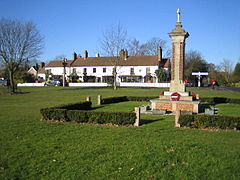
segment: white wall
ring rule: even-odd
[[[170,85],[170,83],[125,83],[122,82],[118,83],[118,86],[123,87],[153,87],[164,88],[168,88]],[[72,87],[106,87],[109,85],[106,83],[69,83],[69,86]]]
[[[120,85],[120,87],[157,87],[166,88],[170,87],[170,83],[129,83],[121,82]]]
[[[20,87],[40,87],[44,86],[45,83],[18,83],[17,86]]]
[[[84,68],[87,68],[87,76],[94,76],[98,77],[107,76],[112,76],[112,74],[114,66],[86,66],[84,67],[74,67],[72,68],[67,72],[71,73],[73,68],[76,68],[76,72],[79,76],[83,76]],[[158,68],[158,66],[118,66],[117,69],[117,76],[130,75],[131,73],[131,68],[134,68],[134,74],[137,76],[142,76],[142,77],[146,76],[146,68],[150,68],[150,72],[153,77],[155,76],[155,72]],[[59,73],[60,71],[53,70],[52,72],[54,74],[53,72],[57,72]],[[96,72],[94,74],[93,69],[94,68],[96,68]],[[104,74],[103,69],[104,68],[106,68],[106,72]],[[120,78],[118,78],[117,81],[120,82]]]
[[[106,87],[109,85],[106,83],[69,83],[69,87]]]
[[[87,68],[87,76],[94,76],[98,77],[107,76],[112,76],[112,74],[114,66],[84,66],[80,67],[66,67],[66,76],[68,76],[72,73],[74,68],[76,69],[76,71],[77,75],[82,77],[80,80],[83,81],[83,77],[84,68]],[[156,77],[155,72],[158,68],[158,66],[118,66],[117,69],[117,76],[130,75],[131,73],[131,68],[134,68],[134,74],[137,76],[142,76],[142,77],[146,76],[146,68],[150,68],[150,73],[152,77]],[[63,75],[63,67],[46,67],[45,70],[51,69],[51,73],[54,75]],[[117,78],[117,82],[121,82],[120,78]],[[94,68],[96,68],[96,72],[94,74],[93,69]],[[104,68],[106,68],[106,72],[104,74],[103,69]]]

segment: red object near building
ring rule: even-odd
[[[171,100],[175,101],[179,101],[181,95],[179,93],[175,92],[171,94]]]
[[[212,85],[215,85],[216,83],[216,81],[214,80],[212,80]]]
[[[188,80],[186,80],[184,82],[186,86],[188,84]]]

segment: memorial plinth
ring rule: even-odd
[[[152,105],[152,109],[165,109],[171,111],[175,111],[179,110],[190,111],[198,114],[199,104],[200,103],[198,95],[193,95],[189,92],[186,91],[186,88],[184,82],[184,71],[185,49],[185,40],[189,35],[182,27],[182,25],[180,21],[180,9],[178,9],[177,12],[177,21],[175,29],[174,29],[169,33],[168,33],[172,40],[172,51],[171,74],[171,78],[170,87],[169,91],[165,91],[158,99],[155,99],[151,100]],[[180,97],[177,98],[173,98],[174,94],[176,94]]]

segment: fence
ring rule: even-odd
[[[121,82],[117,84],[119,85],[117,86],[122,87],[153,87],[164,88],[168,88],[170,85],[170,83],[123,83]],[[69,83],[69,87],[106,87],[110,85],[106,83]],[[40,87],[44,86],[45,83],[18,83],[17,86],[20,87]]]
[[[17,86],[20,87],[40,87],[44,86],[45,83],[18,83]]]

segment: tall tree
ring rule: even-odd
[[[187,51],[185,58],[185,75],[185,79],[187,79],[191,81],[194,81],[195,77],[192,76],[192,72],[205,71],[209,70],[208,69],[208,66],[206,61],[203,58],[203,57],[200,52],[192,50],[188,52]]]
[[[133,38],[128,44],[129,54],[133,56],[150,55],[157,55],[157,47],[161,46],[163,50],[164,57],[170,57],[170,51],[167,47],[167,41],[161,39],[157,37],[153,37],[145,43],[141,44],[137,39]]]
[[[120,50],[125,49],[127,45],[127,30],[120,24],[116,24],[118,25],[114,25],[104,31],[100,40],[100,48],[102,51],[104,55],[113,57],[111,60],[113,68],[113,80],[114,78],[113,86],[115,90],[117,87],[117,76],[118,72],[119,62],[121,59],[119,55]]]
[[[129,41],[127,47],[128,45],[129,55],[134,56],[141,56],[146,54],[146,45],[144,44],[140,44],[139,40],[138,40],[135,38],[133,38],[133,39]]]
[[[1,19],[0,22],[0,60],[8,71],[11,89],[14,94],[15,88],[14,78],[15,74],[24,63],[32,60],[40,55],[43,45],[43,39],[39,31],[34,23],[30,22],[23,22],[16,20],[5,19]]]
[[[234,81],[240,81],[240,62],[236,64],[233,72],[233,77]]]
[[[226,80],[229,84],[232,73],[233,69],[233,62],[231,60],[227,59],[222,59],[224,60],[220,62],[219,67],[219,71],[224,72],[225,72],[224,75],[225,80]]]
[[[158,54],[157,47],[160,46],[161,46],[161,47],[166,54],[167,52],[167,41],[161,39],[157,37],[154,37],[152,38],[146,42],[144,46],[145,46],[146,50],[146,54],[144,55],[156,55]],[[164,56],[169,56],[165,54]]]

